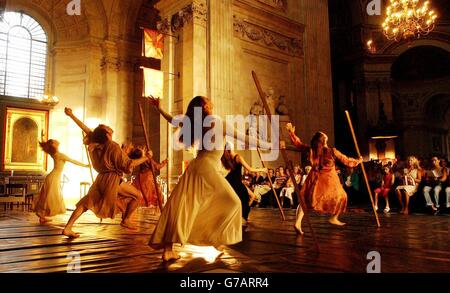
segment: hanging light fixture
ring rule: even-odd
[[[434,29],[437,16],[434,10],[430,8],[430,1],[424,1],[422,5],[420,0],[390,0],[390,4],[386,10],[386,17],[382,25],[384,34],[389,40],[399,41],[403,39],[406,40],[410,40],[414,38],[419,38],[430,33]]]

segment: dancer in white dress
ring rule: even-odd
[[[187,169],[172,192],[158,222],[157,226],[150,239],[149,244],[154,249],[164,249],[162,257],[164,261],[174,260],[180,258],[172,248],[174,243],[184,244],[188,243],[201,246],[213,246],[220,250],[223,245],[231,245],[242,241],[242,216],[240,199],[231,186],[223,176],[221,172],[221,158],[224,148],[224,144],[221,150],[206,150],[203,146],[195,159],[190,162]],[[209,99],[204,97],[195,97],[189,104],[185,117],[192,121],[191,139],[188,143],[184,136],[182,142],[186,148],[203,141],[203,137],[207,131],[213,129],[204,127],[200,133],[196,133],[194,123],[199,123],[201,129],[204,118],[212,114],[212,105]],[[249,142],[249,137],[233,128],[224,126],[224,136],[227,134],[247,143]],[[159,100],[150,96],[149,100],[169,123],[174,123],[172,116],[161,109]],[[194,119],[194,112],[203,114],[199,122]],[[269,143],[259,142],[262,147],[270,148]],[[219,120],[215,120],[216,123],[224,123]]]
[[[33,205],[33,209],[38,217],[41,224],[51,221],[45,217],[51,217],[60,214],[65,214],[66,209],[61,191],[60,181],[65,163],[69,162],[82,167],[89,167],[89,165],[79,162],[68,157],[64,154],[58,151],[59,141],[51,139],[46,142],[40,142],[40,145],[44,152],[50,155],[54,162],[54,168],[46,177],[39,195],[35,200]]]

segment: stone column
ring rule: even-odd
[[[232,0],[223,0],[219,1],[210,1],[210,5],[209,9],[211,13],[208,20],[209,26],[208,34],[209,36],[209,56],[208,71],[209,75],[208,94],[211,98],[214,104],[214,113],[224,118],[228,114],[233,114],[232,78],[234,54],[233,37],[233,27]]]
[[[305,117],[312,117],[303,121],[303,127],[310,130],[305,132],[307,138],[312,137],[315,131],[322,130],[328,134],[331,146],[334,144],[334,130],[333,105],[331,71],[331,60],[328,15],[328,1],[324,0],[301,0],[299,4],[301,23],[305,24],[305,32],[303,41],[305,64],[304,68],[305,96],[305,108],[309,112],[305,113]],[[312,116],[309,113],[314,113]]]

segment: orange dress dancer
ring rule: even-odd
[[[292,143],[301,151],[309,151],[312,168],[301,190],[300,195],[304,200],[308,208],[320,213],[333,215],[328,222],[337,225],[346,225],[338,220],[338,216],[346,210],[347,202],[347,195],[340,182],[335,166],[335,160],[337,159],[347,166],[352,167],[358,166],[363,161],[357,159],[349,158],[341,153],[337,149],[328,147],[327,144],[328,137],[323,132],[317,132],[311,140],[311,146],[304,144],[295,134],[295,128],[289,123],[287,126]],[[302,234],[301,223],[304,213],[299,204],[297,212],[297,219],[294,227],[297,233]]]
[[[140,206],[148,207],[152,206],[157,207],[158,205],[158,194],[154,182],[154,175],[151,171],[149,161],[139,166],[139,171],[133,183],[136,188],[141,191],[143,196],[140,202]],[[158,171],[166,166],[168,162],[167,160],[162,161],[164,162],[159,163],[153,159],[151,159],[151,163],[154,171]],[[143,152],[139,149],[134,149],[130,155],[130,159],[137,159],[143,156]],[[162,197],[159,199],[162,201]],[[161,205],[164,203],[161,201]],[[159,185],[157,188],[160,188]]]

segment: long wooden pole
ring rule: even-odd
[[[268,176],[269,183],[276,201],[281,215],[282,221],[285,221],[285,216],[284,212],[277,195],[275,189],[274,189],[272,180],[268,174],[267,178]],[[259,148],[257,148],[257,151],[262,164],[265,169],[266,167],[266,165],[262,158],[261,152]]]
[[[361,167],[365,181],[368,192],[370,197],[371,203],[378,227],[381,227],[380,223],[377,212],[376,212],[373,198],[371,189],[369,183],[365,168],[363,163],[361,163]],[[345,111],[347,118],[351,131],[354,142],[358,157],[360,158],[361,156],[360,150],[358,144],[354,130],[352,122],[350,115],[348,111]]]
[[[297,183],[295,179],[295,174],[290,161],[285,150],[283,149],[279,149],[287,166],[289,170],[292,183],[293,181],[295,191],[297,195],[300,205],[304,212],[304,217],[307,224],[310,230],[317,251],[320,250],[318,242],[313,228],[310,220],[308,212],[307,207],[302,198],[300,192],[300,188]],[[271,125],[271,111],[268,105],[264,91],[263,91],[260,83],[256,73],[252,70],[252,75],[256,86],[265,109],[268,116],[270,125]]]
[[[143,109],[141,103],[138,103],[139,107],[141,124],[143,128],[144,135],[147,147],[147,150],[149,151],[151,150],[150,146],[150,142],[147,131]],[[158,205],[160,209],[161,213],[163,209],[162,203],[162,200],[159,187],[157,183],[153,166],[152,162],[150,162],[150,171],[152,174],[154,184],[156,191],[156,192],[158,199]]]

